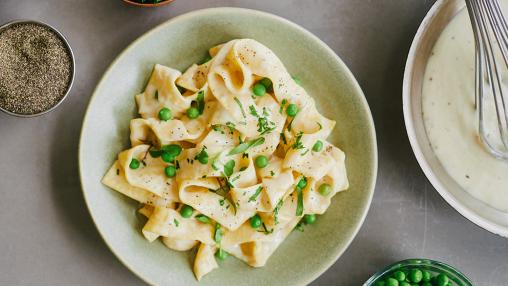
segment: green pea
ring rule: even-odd
[[[289,104],[286,109],[286,113],[287,115],[292,117],[296,116],[299,110],[298,109],[297,105],[295,104]]]
[[[159,119],[163,121],[167,121],[171,119],[172,118],[172,114],[170,109],[165,107],[161,109],[158,114]]]
[[[201,152],[197,154],[196,159],[202,164],[207,164],[209,159],[209,157],[208,153],[204,150],[201,151]]]
[[[397,271],[393,273],[393,278],[394,278],[400,282],[405,281],[406,277],[405,273],[401,271]]]
[[[228,256],[228,253],[221,248],[219,248],[215,254],[215,255],[220,261],[224,261]]]
[[[376,286],[385,286],[386,285],[385,281],[378,281],[373,285]]]
[[[255,164],[257,168],[265,168],[268,164],[268,160],[267,156],[261,155],[260,155],[255,158]]]
[[[415,282],[417,283],[421,282],[422,278],[423,275],[421,270],[417,269],[411,269],[409,273],[409,277],[408,277],[411,282]]]
[[[301,80],[300,78],[296,76],[292,76],[292,78],[295,82],[297,84],[301,86],[302,84]]]
[[[262,84],[260,83],[256,83],[253,87],[253,93],[257,96],[261,96],[265,95],[266,91],[266,87]]]
[[[387,279],[386,282],[386,286],[399,286],[399,281],[394,278],[391,278],[391,277]]]
[[[169,144],[171,145],[166,145],[162,146],[161,150],[167,153],[171,156],[174,157],[176,157],[180,155],[182,151],[182,147],[176,144]]]
[[[411,284],[410,283],[405,281],[401,281],[399,285],[402,286],[411,286]]]
[[[192,216],[193,212],[193,208],[191,206],[185,205],[180,209],[180,213],[182,217],[186,218],[190,218]]]
[[[305,214],[303,218],[305,223],[308,224],[313,224],[316,220],[316,215],[314,214]]]
[[[186,111],[187,115],[190,119],[194,119],[198,117],[199,115],[199,110],[195,107],[191,107]]]
[[[430,272],[428,271],[422,271],[422,281],[425,282],[430,282],[432,277]]]
[[[250,223],[252,228],[259,228],[262,224],[262,222],[260,216],[257,214],[255,215],[254,216],[250,218]]]
[[[168,163],[174,160],[175,158],[176,157],[172,156],[167,152],[162,151],[161,158],[164,162]]]
[[[323,146],[323,145],[322,141],[318,140],[317,140],[313,146],[312,149],[314,152],[318,152],[322,150]]]
[[[266,77],[264,78],[259,81],[266,89],[267,90],[271,88],[272,86],[272,81],[268,78]]]
[[[140,165],[139,159],[138,161],[137,159],[133,158],[130,163],[129,166],[130,169],[138,169]]]
[[[166,176],[171,178],[172,176],[173,178],[176,174],[176,167],[174,166],[167,166],[164,171],[165,171]]]
[[[319,186],[318,191],[321,195],[326,196],[330,194],[332,190],[332,188],[330,184],[324,183]]]
[[[301,179],[300,180],[297,185],[297,188],[302,189],[304,189],[307,185],[307,181],[305,177]]]
[[[439,274],[436,278],[436,285],[439,286],[447,286],[447,285],[449,282],[449,278],[444,274]]]

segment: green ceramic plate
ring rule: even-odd
[[[183,70],[191,64],[202,59],[209,47],[237,38],[253,38],[271,48],[282,60],[291,73],[300,77],[306,90],[316,99],[320,111],[338,122],[330,141],[344,150],[347,156],[347,168],[351,189],[336,196],[326,214],[319,217],[315,225],[308,226],[303,233],[296,231],[281,245],[263,268],[252,268],[237,259],[231,258],[221,264],[220,268],[207,275],[199,285],[301,285],[309,283],[316,278],[337,260],[353,239],[364,220],[372,198],[377,170],[377,153],[374,127],[370,111],[360,87],[349,70],[330,48],[306,30],[286,20],[269,14],[251,10],[231,8],[217,8],[197,11],[175,18],[155,28],[131,44],[112,64],[98,85],[91,100],[82,128],[79,155],[81,180],[85,198],[92,217],[102,237],[119,259],[130,269],[148,283],[159,285],[198,285],[192,271],[194,253],[169,251],[161,242],[148,243],[141,234],[142,219],[136,215],[137,203],[103,186],[100,181],[119,151],[128,147],[129,129],[129,120],[137,116],[134,95],[143,90],[154,64],[159,63]]]

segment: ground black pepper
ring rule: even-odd
[[[63,40],[53,31],[48,27],[34,23],[19,23],[8,26],[0,32],[0,107],[14,113],[28,115],[39,113],[47,110],[56,105],[66,93],[72,79],[73,64],[71,54]]]

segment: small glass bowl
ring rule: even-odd
[[[474,284],[462,273],[451,266],[444,263],[432,260],[426,259],[408,259],[406,260],[400,261],[390,265],[375,274],[362,285],[365,286],[374,286],[376,282],[388,277],[388,275],[398,270],[408,270],[413,268],[417,268],[422,270],[426,270],[432,273],[433,276],[440,274],[444,274],[448,276],[453,286],[474,286]]]

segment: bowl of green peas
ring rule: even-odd
[[[444,263],[427,259],[409,259],[397,262],[388,266],[382,270],[374,274],[370,279],[365,282],[363,286],[473,286],[473,284],[463,273]]]

